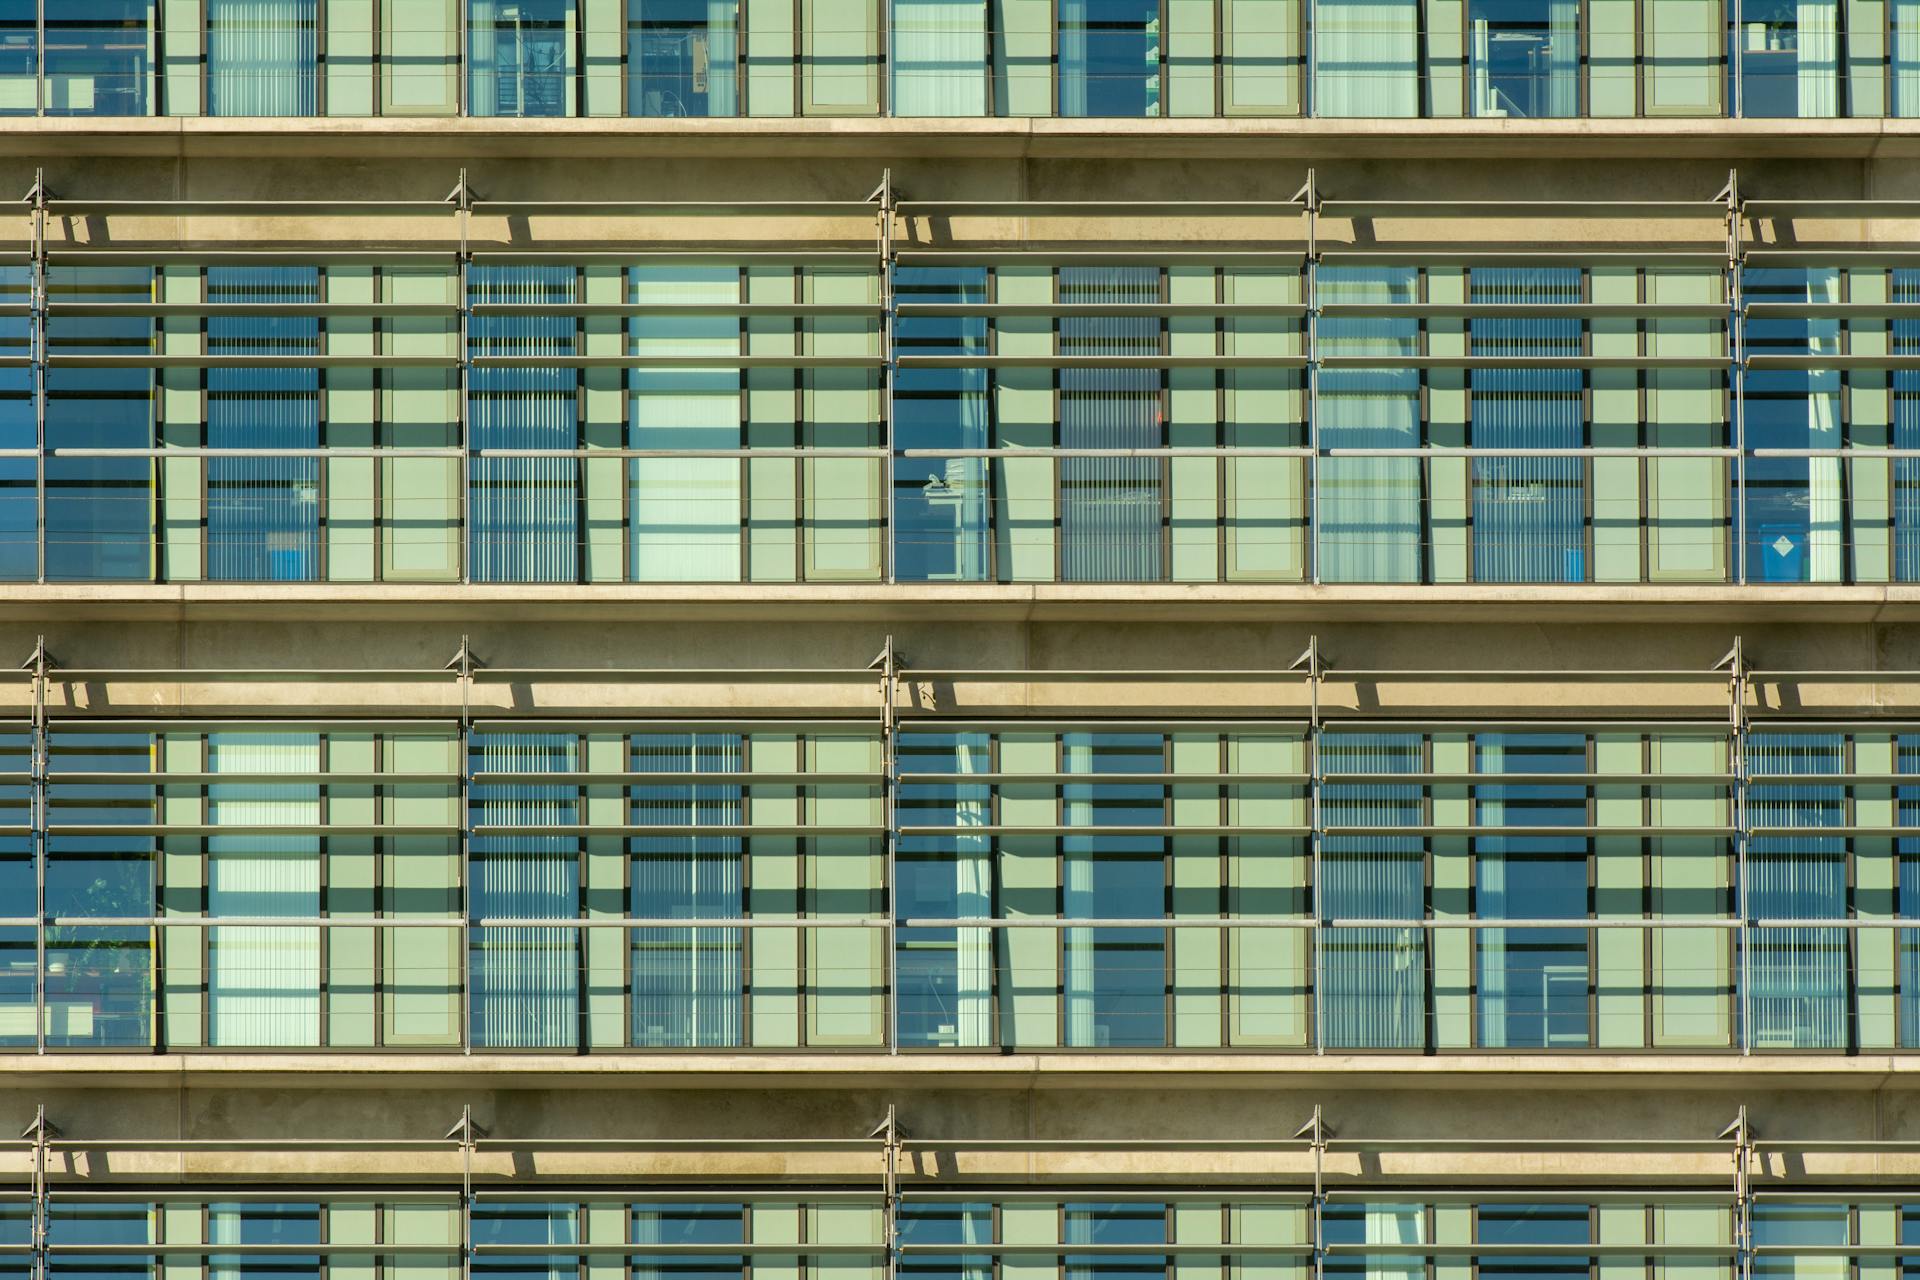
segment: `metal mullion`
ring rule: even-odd
[[[1750,789],[1747,781],[1749,728],[1744,706],[1746,674],[1744,670],[1741,639],[1736,637],[1733,650],[1733,668],[1729,679],[1731,772],[1733,776],[1734,905],[1739,924],[1731,940],[1738,953],[1735,958],[1739,991],[1737,1006],[1739,1050],[1743,1057],[1752,1054],[1751,929],[1748,889],[1748,860]]]
[[[464,635],[459,657],[461,697],[461,708],[457,731],[458,768],[457,865],[459,915],[463,923],[458,938],[460,989],[460,1042],[463,1055],[472,1054],[472,952],[473,942],[471,882],[472,851],[471,784],[472,773],[471,658]],[[463,1272],[470,1280],[472,1241],[471,1218],[471,1185],[466,1186],[462,1194],[464,1235]]]
[[[36,486],[36,582],[47,582],[46,508],[47,494],[47,407],[48,391],[47,370],[48,332],[46,218],[46,194],[43,169],[36,170],[30,233],[29,359],[32,363],[31,383],[35,422]],[[44,60],[44,5],[36,5],[41,25],[41,52]]]
[[[1315,172],[1309,168],[1305,190],[1306,206],[1304,211],[1308,232],[1308,250],[1304,267],[1305,307],[1303,325],[1306,360],[1305,379],[1305,409],[1309,455],[1305,479],[1308,489],[1308,515],[1305,554],[1310,566],[1309,581],[1316,586],[1322,583],[1320,547],[1320,467],[1321,457],[1318,404],[1319,390],[1319,255],[1317,249],[1317,203],[1314,191]],[[1312,76],[1302,75],[1303,83],[1311,80]]]
[[[1730,200],[1729,309],[1729,331],[1727,345],[1731,358],[1732,396],[1736,455],[1734,460],[1735,554],[1734,582],[1744,585],[1748,580],[1747,514],[1748,500],[1746,429],[1746,365],[1747,349],[1743,265],[1737,231],[1741,215],[1738,204]]]
[[[47,657],[44,638],[40,636],[33,659],[34,672],[33,716],[30,747],[31,781],[29,821],[35,868],[35,1052],[43,1055],[46,1051],[46,874],[48,851],[47,820],[48,806],[47,779],[49,758],[46,728]],[[44,1224],[37,1223],[36,1247],[44,1246]]]
[[[473,356],[471,349],[471,271],[470,226],[471,193],[467,183],[467,171],[462,168],[456,193],[455,218],[458,231],[459,251],[455,261],[457,346],[456,389],[460,459],[456,487],[458,507],[460,583],[467,584],[472,581],[471,473],[472,469],[471,406]],[[468,19],[464,12],[456,16],[460,33],[460,58],[456,72],[458,79],[457,114],[464,115],[468,109],[467,86]]]
[[[897,299],[895,293],[893,231],[894,205],[891,170],[884,170],[879,191],[878,229],[881,361],[879,376],[880,443],[886,451],[878,478],[883,490],[884,529],[882,535],[883,580],[890,584],[897,582],[897,502],[894,482],[895,410]],[[892,76],[890,67],[882,79],[883,92],[890,97]]]

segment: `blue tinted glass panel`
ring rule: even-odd
[[[154,41],[152,0],[59,0],[48,4],[45,28],[46,112],[57,115],[137,116],[151,114],[150,85]]]
[[[628,0],[628,115],[646,117],[729,117],[739,114],[737,61],[739,54],[737,0]]]

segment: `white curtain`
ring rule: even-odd
[[[315,0],[207,0],[209,112],[217,116],[305,116],[314,114],[317,65]]]
[[[1064,581],[1154,581],[1162,576],[1162,474],[1159,460],[1122,457],[1085,457],[1061,459],[1060,561]],[[1153,448],[1164,444],[1159,372],[1139,369],[1072,368],[1059,372],[1059,434],[1064,448]],[[1161,321],[1155,317],[1064,317],[1059,323],[1059,349],[1064,356],[1152,356],[1159,351]],[[1151,304],[1159,301],[1160,269],[1132,267],[1061,268],[1058,289],[1062,304]]]
[[[1420,926],[1407,925],[1332,929],[1321,934],[1322,1024],[1326,1045],[1343,1048],[1419,1048],[1426,1043],[1426,933]],[[1328,917],[1416,920],[1425,917],[1426,852],[1421,836],[1328,836],[1322,866],[1324,907]],[[1425,767],[1419,736],[1399,733],[1344,733],[1324,739],[1324,769],[1329,772],[1380,775],[1380,781],[1328,788],[1325,822],[1330,826],[1390,827],[1419,825],[1423,820],[1423,789],[1417,784],[1387,782],[1390,775],[1419,772]]]
[[[633,1043],[653,1047],[727,1047],[741,1044],[743,1000],[742,929],[671,927],[633,930]],[[632,771],[713,773],[712,783],[637,785],[630,790],[634,822],[666,825],[738,826],[745,820],[742,774],[746,763],[744,738],[733,732],[634,736]],[[631,841],[632,913],[641,918],[725,919],[743,915],[742,840],[729,836],[669,835],[636,837]]]
[[[471,462],[470,540],[472,577],[484,582],[573,582],[577,579],[581,548],[576,460],[569,457],[480,457]],[[470,428],[475,449],[575,449],[578,439],[575,370],[558,366],[529,368],[476,368],[471,373]],[[575,324],[567,315],[473,316],[469,332],[475,355],[567,357],[575,353]],[[470,287],[474,304],[564,304],[572,301],[575,275],[572,267],[474,267]]]
[[[1324,117],[1413,117],[1419,115],[1420,92],[1416,3],[1411,0],[1318,0],[1314,8],[1315,114]]]
[[[1799,118],[1839,116],[1839,69],[1838,8],[1836,0],[1798,0],[1796,11],[1797,33],[1797,97]]]
[[[905,117],[922,116],[978,117],[987,114],[987,0],[893,0],[891,31],[893,44],[893,115]]]
[[[1580,53],[1579,22],[1580,0],[1549,0],[1548,76],[1542,108],[1542,115],[1559,118],[1579,115],[1579,81]]]
[[[210,785],[208,792],[208,825],[284,826],[305,833],[282,836],[214,836],[207,839],[209,916],[316,918],[320,913],[319,836],[319,787],[313,780],[321,769],[318,736],[310,733],[214,733],[208,737],[209,773],[284,774],[304,781]],[[313,1046],[319,1044],[320,930],[314,926],[214,926],[209,936],[208,1044],[221,1046]]]
[[[741,460],[733,458],[636,458],[632,465],[633,577],[636,581],[732,582],[741,579]],[[632,371],[632,446],[643,449],[738,448],[742,442],[740,376],[734,370],[654,367]],[[738,355],[740,323],[731,316],[638,316],[631,322],[634,355]],[[737,303],[740,299],[739,270],[730,266],[672,266],[633,269],[632,300],[637,303]]]
[[[737,76],[738,9],[741,0],[707,0],[708,77],[707,116],[730,117],[738,113]]]
[[[529,835],[476,837],[470,868],[472,910],[478,918],[570,918],[578,913],[578,841],[570,837],[538,834],[540,829],[579,823],[578,787],[540,784],[540,774],[578,770],[578,739],[572,734],[493,734],[479,741],[476,770],[527,774],[526,783],[487,785],[476,790],[477,824],[529,828]],[[577,1041],[578,929],[504,926],[474,929],[471,996],[474,1044],[487,1047],[569,1047]]]

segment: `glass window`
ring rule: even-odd
[[[575,0],[468,0],[468,102],[470,115],[485,117],[559,117],[573,114],[572,54]]]
[[[541,1246],[546,1245],[572,1246],[580,1242],[580,1208],[575,1204],[499,1202],[476,1198],[472,1210],[472,1240],[475,1245]],[[565,1280],[578,1274],[579,1256],[481,1255],[474,1257],[471,1273],[486,1280]]]
[[[1160,0],[1058,0],[1059,116],[1141,118],[1161,115],[1161,33]]]
[[[1066,1043],[1084,1047],[1158,1046],[1165,1043],[1167,982],[1165,929],[1112,927],[1065,931]],[[1138,920],[1166,916],[1167,876],[1165,842],[1160,836],[1119,835],[1067,836],[1063,841],[1063,916],[1071,918]],[[1164,821],[1164,788],[1152,783],[1069,784],[1060,789],[1066,827],[1158,826]],[[1165,771],[1162,734],[1070,733],[1062,737],[1063,771],[1068,774],[1157,773]]]
[[[1419,927],[1330,928],[1319,935],[1323,951],[1322,1034],[1329,1048],[1418,1048],[1426,1045],[1426,933]],[[1426,913],[1426,841],[1419,836],[1329,834],[1323,838],[1322,911],[1329,919],[1424,920]],[[1328,831],[1342,827],[1386,828],[1424,824],[1423,788],[1417,784],[1369,783],[1326,787],[1322,802]],[[1423,743],[1418,735],[1341,733],[1324,739],[1324,769],[1333,773],[1417,773],[1425,771]]]
[[[317,104],[317,0],[208,0],[207,101],[209,115],[220,116],[289,117],[315,115]]]
[[[150,83],[153,64],[154,0],[63,0],[46,5],[46,113],[58,115],[138,116],[153,113]]]
[[[747,1213],[739,1203],[639,1203],[629,1206],[630,1240],[636,1245],[713,1247],[745,1243]],[[650,1255],[639,1253],[630,1257],[631,1274],[642,1280],[713,1280],[717,1277],[743,1274],[745,1256],[716,1253]]]
[[[539,782],[539,774],[575,772],[580,768],[577,736],[557,733],[476,734],[471,747],[476,772],[530,774],[526,783],[492,783],[472,788],[471,912],[476,919],[568,920],[580,912],[580,840],[575,836],[539,833],[542,828],[578,826],[580,788],[571,784]],[[498,1048],[569,1048],[578,1042],[579,929],[507,925],[474,928],[470,948],[472,1042]],[[532,828],[528,835],[510,834],[512,828]]]
[[[572,457],[476,457],[470,463],[469,535],[471,576],[478,582],[573,582],[579,579],[582,554],[578,465]],[[579,376],[573,367],[477,367],[470,372],[469,406],[472,447],[476,450],[573,450],[579,445]],[[469,321],[471,352],[477,357],[571,357],[578,352],[577,324],[573,316],[475,314]],[[572,266],[498,266],[478,264],[469,269],[469,287],[474,305],[569,305],[577,301],[578,273]]]
[[[142,925],[51,924],[46,930],[46,967],[47,1041],[50,1045],[134,1047],[149,1044],[152,979],[151,931]],[[148,918],[154,914],[151,854],[106,852],[116,841],[100,837],[64,837],[50,848],[46,877],[47,915],[56,920]]]
[[[948,1246],[988,1245],[993,1242],[993,1205],[986,1203],[909,1203],[900,1205],[898,1227],[899,1243],[918,1246]],[[994,1270],[992,1255],[956,1253],[952,1255],[911,1252],[902,1256],[898,1271],[907,1280],[991,1280]]]
[[[38,47],[38,0],[0,0],[0,114],[31,114],[38,110],[37,96]]]
[[[1318,546],[1322,578],[1337,582],[1420,582],[1424,572],[1421,460],[1415,457],[1360,457],[1324,458],[1318,469],[1320,487]],[[1330,317],[1319,322],[1321,345],[1327,355],[1378,357],[1380,366],[1325,370],[1319,381],[1319,439],[1323,449],[1416,448],[1423,440],[1420,369],[1403,366],[1397,358],[1421,354],[1420,321],[1392,316]],[[1324,268],[1318,275],[1322,302],[1398,305],[1420,301],[1419,268],[1405,266]]]
[[[993,543],[990,460],[978,457],[942,458],[895,458],[893,474],[897,520],[895,569],[903,581],[992,581]],[[903,368],[896,375],[893,410],[894,437],[897,449],[985,449],[991,445],[993,397],[989,393],[989,371],[983,368]],[[902,314],[896,322],[895,339],[898,350],[918,355],[986,355],[988,343],[988,317]],[[988,270],[984,267],[899,268],[895,278],[895,298],[903,303],[986,304]]]
[[[1483,582],[1578,582],[1586,580],[1587,466],[1580,457],[1482,457],[1473,460],[1473,578]],[[1483,449],[1581,448],[1586,442],[1583,371],[1563,368],[1477,368],[1470,371],[1473,445]],[[1548,313],[1538,316],[1473,318],[1469,323],[1473,356],[1575,358],[1583,354],[1583,322],[1578,318],[1557,318]],[[1516,268],[1473,268],[1468,272],[1471,303],[1554,307],[1582,301],[1580,268]]]
[[[1846,571],[1843,460],[1837,457],[1749,457],[1746,463],[1747,569],[1750,582],[1842,581]],[[1843,445],[1842,370],[1830,367],[1806,369],[1753,369],[1747,375],[1743,403],[1748,449],[1838,449]],[[1814,357],[1839,354],[1843,342],[1840,320],[1798,317],[1749,317],[1744,327],[1748,349],[1754,353]],[[1742,280],[1747,301],[1803,305],[1839,303],[1843,277],[1837,268],[1746,268]]]
[[[1580,67],[1579,0],[1470,0],[1468,16],[1471,84],[1469,113],[1474,116],[1535,118],[1568,117],[1580,114]]]
[[[989,19],[989,0],[891,0],[892,80],[892,114],[903,117],[920,116],[974,117],[987,114]]]
[[[271,1255],[210,1252],[206,1260],[209,1280],[317,1280],[321,1273],[319,1255],[290,1252],[298,1247],[322,1244],[322,1215],[319,1206],[311,1203],[211,1203],[206,1206],[206,1243],[211,1246],[271,1247],[275,1250]]]
[[[1808,1204],[1756,1202],[1752,1209],[1752,1242],[1758,1249],[1791,1249],[1797,1247],[1843,1247],[1851,1243],[1851,1213],[1845,1204]],[[1796,1257],[1791,1254],[1759,1254],[1753,1261],[1755,1280],[1841,1280],[1852,1271],[1847,1258],[1831,1256]]]
[[[1839,0],[1746,0],[1740,11],[1741,28],[1734,36],[1741,69],[1742,114],[1748,117],[1832,117],[1844,114],[1841,52],[1842,46]]]
[[[641,928],[632,937],[633,1044],[650,1047],[723,1047],[743,1043],[744,970],[742,929],[723,928]],[[631,820],[635,825],[738,826],[745,822],[744,787],[736,780],[745,768],[745,739],[737,733],[679,735],[634,734],[630,772],[714,774],[714,781],[635,785],[629,789]],[[636,918],[738,919],[745,912],[743,840],[735,836],[675,835],[636,836],[628,841],[631,858],[629,914]]]
[[[1418,117],[1423,97],[1419,53],[1419,6],[1411,0],[1315,0],[1313,23],[1314,77],[1313,86],[1314,114],[1324,117]]]
[[[38,571],[38,536],[39,518],[35,460],[31,456],[0,458],[0,580],[32,580]],[[38,446],[33,372],[26,368],[0,368],[0,450],[33,450]],[[31,320],[24,316],[0,317],[0,353],[26,356]],[[25,303],[30,284],[30,269],[24,266],[0,267],[0,298],[11,304]]]
[[[319,491],[319,457],[231,457],[206,459],[206,577],[217,581],[314,581],[321,577]],[[320,375],[317,367],[288,368],[211,368],[206,371],[206,442],[209,449],[316,449],[320,443]],[[212,316],[207,319],[207,348],[210,355],[302,356],[320,354],[321,326],[318,316]],[[207,300],[216,304],[318,304],[321,278],[317,267],[208,267]]]
[[[1060,518],[1061,578],[1065,581],[1156,581],[1163,577],[1161,475],[1160,460],[1119,457],[1068,457],[1060,460],[1061,505]],[[1074,367],[1059,372],[1059,439],[1063,449],[1155,448],[1165,444],[1161,372],[1151,369]],[[1066,317],[1059,320],[1059,351],[1064,357],[1151,356],[1161,352],[1161,321],[1153,317]],[[1058,287],[1062,305],[1151,304],[1160,301],[1161,271],[1152,267],[1069,267],[1060,269]]]
[[[1846,773],[1848,754],[1846,735],[1834,733],[1753,733],[1748,739],[1748,769],[1754,775],[1808,775],[1805,783],[1757,783],[1750,788],[1747,869],[1747,910],[1758,926],[1751,932],[1748,1000],[1753,1014],[1749,1037],[1752,1048],[1846,1048],[1848,1041],[1849,938],[1845,929],[1797,925],[1767,925],[1768,920],[1799,921],[1846,917],[1849,911],[1848,840],[1842,836],[1820,836],[1817,830],[1846,824],[1847,789],[1843,784],[1819,785],[1818,775]],[[1770,828],[1780,835],[1757,834]]]
[[[51,581],[149,580],[154,572],[154,492],[151,460],[138,457],[49,457],[46,462],[47,493],[45,519],[47,576]],[[47,371],[47,441],[51,448],[147,448],[153,446],[153,369],[66,367]],[[142,317],[65,315],[48,319],[48,341],[52,352],[128,356],[152,351],[152,320]],[[55,302],[154,302],[155,275],[150,267],[54,266],[48,270],[48,293]]]
[[[1476,930],[1481,1044],[1490,1047],[1572,1047],[1588,1043],[1589,939],[1586,929],[1529,928]],[[1482,919],[1585,919],[1589,913],[1588,846],[1585,838],[1530,835],[1475,837],[1477,913]],[[1485,829],[1506,826],[1541,828],[1587,826],[1587,786],[1583,783],[1565,786],[1546,784],[1479,785],[1475,789],[1475,827]],[[1484,734],[1475,736],[1475,771],[1484,775],[1578,773],[1587,772],[1585,735]]]
[[[628,0],[628,115],[644,117],[730,117],[740,114],[738,87],[738,0]]]
[[[1124,1203],[1094,1203],[1063,1204],[1063,1244],[1070,1246],[1062,1261],[1065,1280],[1159,1280],[1168,1269],[1165,1255],[1152,1252],[1152,1248],[1169,1242],[1166,1205],[1148,1202]],[[1142,1247],[1139,1254],[1118,1253],[1076,1254],[1070,1250],[1072,1245],[1097,1245],[1109,1248]]]

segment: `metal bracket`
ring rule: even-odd
[[[1333,1128],[1325,1122],[1321,1104],[1316,1103],[1308,1120],[1293,1133],[1295,1139],[1305,1137],[1310,1140],[1314,1159],[1314,1193],[1316,1204],[1324,1195],[1324,1163],[1328,1141],[1334,1134]]]
[[[1735,1274],[1737,1280],[1746,1280],[1752,1273],[1751,1164],[1756,1134],[1751,1123],[1747,1106],[1742,1103],[1733,1119],[1717,1136],[1723,1140],[1731,1139],[1734,1180],[1735,1213],[1734,1232]]]
[[[1713,664],[1710,671],[1727,671],[1730,703],[1730,727],[1737,731],[1744,727],[1747,680],[1751,667],[1745,656],[1743,637],[1736,635],[1728,652]]]
[[[472,1217],[473,1156],[479,1140],[487,1136],[487,1130],[474,1121],[471,1104],[464,1104],[460,1118],[445,1135],[446,1140],[458,1142],[462,1158],[462,1280],[471,1280],[473,1248]]]
[[[29,749],[29,820],[34,868],[36,928],[35,933],[36,967],[34,991],[35,1050],[38,1055],[46,1052],[47,1003],[46,998],[46,889],[49,752],[46,732],[49,670],[55,666],[43,634],[36,637],[35,649],[20,669],[32,672],[32,713]],[[34,1124],[45,1127],[43,1107]]]
[[[896,818],[898,785],[897,738],[897,686],[902,660],[892,634],[887,634],[881,652],[868,664],[868,670],[880,672],[882,796],[885,860],[886,923],[888,1012],[887,1046],[890,1056],[899,1052],[899,1003],[897,919],[897,855]]]
[[[1310,726],[1316,734],[1320,726],[1320,685],[1328,666],[1325,662],[1318,646],[1318,636],[1310,635],[1307,647],[1288,667],[1289,671],[1306,671],[1310,693]]]
[[[1308,261],[1317,260],[1317,219],[1320,207],[1320,197],[1317,187],[1317,173],[1315,168],[1310,166],[1307,170],[1303,185],[1290,197],[1291,201],[1302,204],[1307,224]]]
[[[33,1143],[31,1233],[32,1269],[34,1280],[47,1280],[47,1167],[51,1144],[61,1136],[61,1129],[49,1120],[45,1104],[38,1104],[33,1121],[21,1132],[20,1137]]]
[[[905,1130],[899,1125],[897,1105],[889,1103],[884,1118],[866,1135],[870,1139],[880,1139],[883,1145],[883,1241],[885,1252],[885,1280],[895,1280],[898,1271],[899,1253],[898,1213],[899,1196],[898,1179],[900,1158]]]

